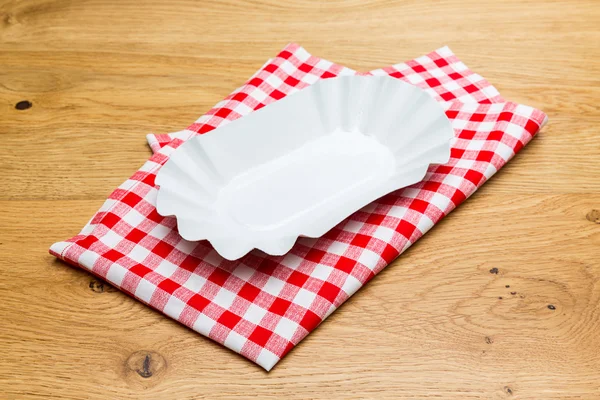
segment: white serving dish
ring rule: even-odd
[[[255,247],[271,255],[282,255],[289,251],[299,236],[319,237],[357,210],[387,193],[418,182],[423,179],[430,164],[448,162],[453,129],[441,106],[422,89],[387,76],[344,76],[320,81],[309,87],[204,135],[196,136],[180,146],[160,170],[155,180],[158,186],[157,210],[162,216],[176,216],[180,236],[189,241],[208,240],[219,254],[229,260],[240,258]]]

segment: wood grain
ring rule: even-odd
[[[600,399],[600,160],[600,4],[596,1],[445,1],[432,4],[419,1],[359,0],[319,2],[266,0],[205,2],[190,1],[0,0],[0,275],[0,399],[218,399],[255,397],[260,399],[355,398],[426,399]],[[299,42],[314,54],[362,71],[409,59],[447,44],[473,69],[490,80],[506,98],[545,110],[551,121],[539,136],[493,179],[339,309],[269,373],[88,275],[53,259],[46,251],[52,242],[75,235],[112,190],[138,168],[149,154],[143,134],[180,130],[230,92],[289,41]],[[20,110],[14,105],[29,100],[32,107]]]

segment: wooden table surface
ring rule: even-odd
[[[600,5],[599,1],[446,1],[430,4],[420,1],[358,0],[325,2],[264,0],[238,1],[23,0],[0,3],[0,399],[217,399],[243,397],[263,399],[354,398],[425,399],[600,399]],[[180,130],[241,84],[270,57],[291,41],[300,43],[313,54],[363,71],[407,60],[447,44],[471,68],[492,81],[505,98],[545,110],[551,120],[536,139],[486,185],[346,303],[269,373],[77,269],[56,260],[46,252],[52,242],[76,235],[109,193],[141,165],[150,154],[144,134]],[[26,100],[33,106],[20,111],[15,104]]]

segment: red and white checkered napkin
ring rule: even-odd
[[[275,257],[256,251],[235,262],[222,259],[206,241],[188,243],[178,235],[175,218],[159,216],[155,208],[157,190],[154,185],[156,173],[183,139],[157,136],[153,146],[158,151],[134,175],[115,190],[78,236],[51,246],[50,252],[61,259],[90,271],[143,302],[248,358],[268,370],[348,298],[471,194],[508,161],[531,139],[545,121],[544,113],[529,107],[503,101],[496,90],[480,77],[467,69],[446,47],[414,61],[372,72],[375,74],[388,74],[423,87],[442,103],[456,133],[449,164],[431,167],[422,182],[390,194],[361,209],[319,239],[300,238],[288,255]],[[297,45],[290,45],[248,82],[189,128],[184,134],[209,131],[319,79],[354,72],[310,55]]]

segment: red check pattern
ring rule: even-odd
[[[373,73],[398,73],[400,79],[415,79],[443,104],[456,134],[449,163],[431,167],[422,182],[389,194],[358,211],[319,239],[301,238],[287,255],[276,258],[255,250],[236,262],[222,259],[207,242],[187,242],[178,235],[175,218],[159,216],[155,207],[157,190],[154,185],[156,173],[183,140],[175,138],[163,146],[129,179],[116,189],[78,236],[53,245],[50,250],[53,255],[87,270],[148,305],[270,370],[275,364],[331,313],[441,219],[467,198],[530,141],[547,118],[542,112],[529,107],[502,101],[491,86],[463,68],[459,76],[450,77],[449,66],[459,64],[448,49],[442,49],[416,61]],[[349,70],[307,55],[302,48],[291,46],[262,69],[256,77],[261,80],[244,86],[190,128],[187,134],[207,131],[248,113],[271,101],[256,91],[268,92],[271,99],[287,95],[303,84],[307,74],[315,72],[315,79],[343,73]],[[454,87],[434,69],[445,69],[450,80],[460,82]],[[455,97],[452,102],[444,101],[450,94]],[[472,83],[480,90],[466,89]],[[404,65],[416,72],[410,74]]]

